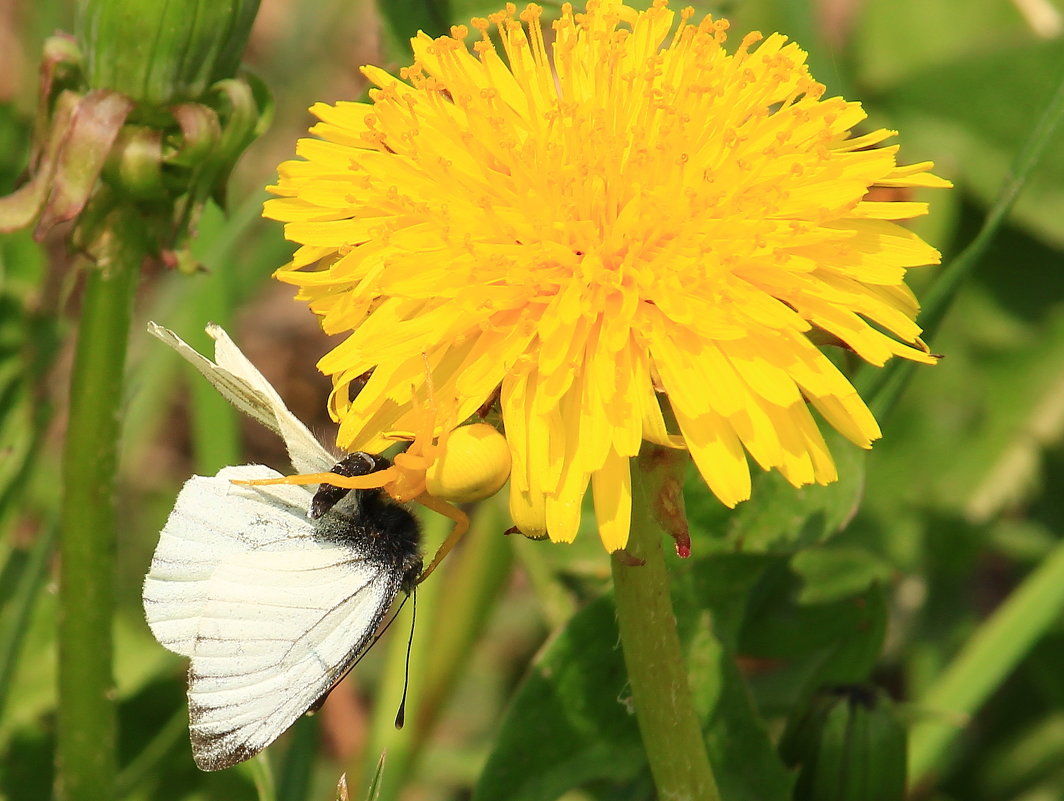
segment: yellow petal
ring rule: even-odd
[[[628,540],[631,517],[631,486],[630,459],[611,452],[602,468],[592,475],[592,488],[595,512],[600,538],[607,551],[612,552],[625,547]]]

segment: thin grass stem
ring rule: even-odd
[[[963,282],[970,276],[1003,224],[1030,177],[1044,156],[1064,118],[1064,73],[1061,73],[1055,90],[1042,115],[1019,150],[998,194],[977,235],[939,274],[923,302],[920,323],[928,340],[938,331]],[[905,360],[896,360],[887,370],[866,365],[858,374],[855,383],[880,422],[891,412],[914,373],[916,363]]]
[[[945,670],[916,701],[917,706],[926,716],[911,729],[909,744],[909,772],[914,783],[919,783],[941,766],[950,746],[963,731],[963,722],[971,718],[988,698],[1007,678],[1037,642],[1059,618],[1064,608],[1064,544],[1060,544],[980,626]]]

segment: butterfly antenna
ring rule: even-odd
[[[411,625],[405,664],[404,681],[404,686],[401,701],[395,719],[395,729],[402,729],[405,722],[405,713],[409,681],[409,671],[414,627],[416,620],[416,584],[411,591],[412,599],[412,612]]]

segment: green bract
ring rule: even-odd
[[[85,74],[89,87],[120,92],[141,103],[162,104],[199,98],[212,84],[235,73],[260,0],[176,0],[146,3],[141,0],[81,0],[77,39],[86,56]]]
[[[813,697],[804,711],[791,721],[780,742],[780,753],[786,763],[799,769],[794,801],[903,801],[906,790],[906,731],[889,698],[881,691],[868,685],[842,685],[824,689]]]

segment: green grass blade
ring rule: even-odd
[[[915,703],[929,716],[911,729],[909,749],[909,772],[913,786],[940,766],[949,747],[962,731],[957,722],[970,718],[1011,673],[1043,635],[1056,623],[1064,609],[1064,544],[1060,544],[1044,562],[1034,570],[976,631],[947,668]]]
[[[58,526],[54,522],[45,528],[25,557],[25,561],[18,570],[17,585],[4,613],[3,627],[0,631],[0,719],[2,719],[8,692],[11,686],[23,640],[37,600],[47,579],[49,559],[53,553],[58,533]],[[3,574],[11,579],[10,564],[20,552],[13,551]]]

